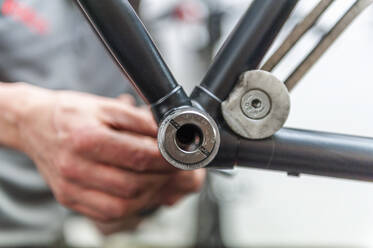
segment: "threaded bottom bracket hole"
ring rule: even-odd
[[[203,134],[200,128],[197,126],[193,124],[185,124],[178,129],[176,133],[175,141],[178,147],[185,152],[193,152],[200,148],[203,142]]]

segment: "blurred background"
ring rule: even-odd
[[[102,237],[88,221],[79,217],[73,217],[65,223],[65,235],[69,244],[76,247],[254,247],[373,247],[373,184],[369,183],[302,175],[298,177],[290,177],[283,173],[246,169],[235,169],[230,177],[209,173],[208,184],[200,195],[191,196],[172,208],[165,208],[147,220],[134,232],[121,233],[107,237]],[[286,127],[326,131],[373,137],[373,94],[373,7],[370,7],[352,24],[291,93],[292,107]],[[142,0],[139,6],[140,15],[149,30],[178,81],[188,92],[201,81],[212,58],[240,17],[250,4],[250,0],[172,0],[166,1]],[[317,24],[275,70],[274,74],[283,80],[322,36],[351,5],[355,1],[345,0],[337,0],[327,11]],[[301,0],[273,47],[272,52],[286,35],[318,2],[317,0]]]

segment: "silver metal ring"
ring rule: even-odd
[[[220,136],[218,128],[214,120],[207,114],[195,108],[189,107],[183,107],[175,110],[171,113],[161,122],[158,133],[158,144],[162,155],[169,163],[178,168],[185,170],[191,170],[206,167],[216,155],[218,151],[220,143]]]

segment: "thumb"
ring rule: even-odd
[[[157,124],[154,119],[151,113],[140,108],[135,106],[123,104],[119,99],[110,102],[106,102],[105,106],[102,107],[102,116],[103,122],[109,126],[114,128],[120,131],[127,131],[136,133],[142,135],[153,137],[157,137]]]
[[[136,101],[134,97],[132,95],[128,94],[122,94],[117,97],[118,101],[119,100],[125,104],[134,106],[136,105]]]

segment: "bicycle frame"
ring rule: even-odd
[[[192,102],[213,117],[219,126],[221,141],[219,152],[208,167],[215,168],[231,168],[237,165],[243,167],[284,171],[292,175],[308,174],[369,181],[373,180],[373,139],[339,134],[284,128],[270,138],[263,140],[250,140],[244,139],[233,133],[224,121],[221,114],[220,105],[227,97],[234,87],[240,74],[248,70],[257,69],[263,58],[296,4],[297,0],[255,0],[219,52],[213,62],[201,84],[194,89],[191,97],[187,97],[181,86],[178,85],[143,25],[128,1],[116,0],[99,1],[95,0],[76,0],[103,42],[117,63],[144,99],[152,108],[155,118],[159,122],[167,116],[172,110],[181,106],[192,106]]]

